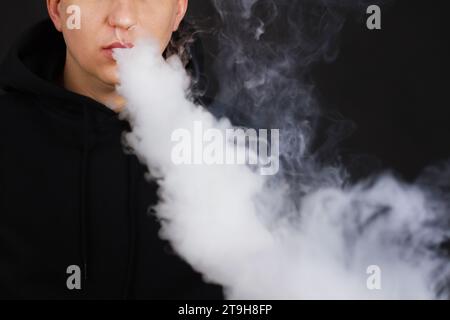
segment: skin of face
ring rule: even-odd
[[[114,95],[115,87],[118,83],[117,64],[104,48],[114,43],[126,43],[131,46],[140,38],[151,38],[158,42],[162,54],[169,42],[173,32],[177,30],[187,10],[188,0],[47,0],[48,13],[58,31],[62,32],[67,47],[66,62],[64,72],[64,86],[70,90],[93,98],[108,105],[118,105],[122,103],[114,101],[120,98]],[[79,28],[70,27],[68,21],[74,21],[74,6],[79,9]]]

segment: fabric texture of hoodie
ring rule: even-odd
[[[119,119],[117,114],[107,107],[89,98],[66,90],[57,84],[62,75],[66,48],[62,35],[55,30],[49,19],[33,27],[14,47],[0,68],[0,84],[6,92],[0,98],[0,298],[17,299],[222,299],[222,287],[204,283],[202,277],[176,255],[169,243],[158,238],[159,222],[150,209],[158,200],[156,183],[147,180],[144,176],[147,170],[122,144],[123,133],[130,129],[128,122]],[[78,266],[81,270],[81,289],[69,289],[66,282],[73,272],[67,269],[71,266]]]

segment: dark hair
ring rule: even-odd
[[[178,30],[173,33],[170,41],[164,53],[164,57],[167,58],[174,54],[178,55],[184,66],[186,67],[189,63],[192,57],[190,51],[190,47],[195,40],[194,37],[195,33],[194,29],[192,25],[183,20],[180,24]]]
[[[166,49],[162,55],[167,58],[175,54],[179,57],[188,74],[191,76],[191,80],[189,94],[189,98],[199,103],[199,99],[205,95],[206,91],[206,84],[207,82],[201,72],[202,67],[199,56],[198,48],[199,34],[206,33],[208,29],[202,28],[197,21],[190,23],[183,20],[180,25],[177,31],[174,32],[170,41]],[[191,63],[193,58],[197,59],[195,63]],[[196,57],[192,57],[194,53]]]

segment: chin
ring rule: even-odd
[[[119,78],[117,74],[116,76],[116,71],[112,72],[103,73],[102,75],[100,75],[99,79],[105,84],[113,87],[119,84]]]

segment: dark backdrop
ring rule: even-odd
[[[431,1],[399,0],[383,12],[383,29],[379,31],[370,31],[365,28],[363,19],[349,19],[342,32],[341,51],[337,60],[331,63],[322,63],[316,67],[313,74],[323,107],[339,111],[339,116],[353,121],[355,129],[352,135],[342,142],[342,148],[347,164],[358,174],[364,175],[376,168],[391,168],[406,179],[412,179],[427,165],[450,158],[450,117],[448,97],[448,85],[450,48],[449,43],[449,33],[446,29],[448,11],[445,6],[445,1]],[[0,22],[0,58],[3,57],[13,39],[26,28],[46,15],[45,1],[28,0],[2,2],[2,18]],[[206,14],[211,10],[207,0],[191,0],[190,15],[201,16]],[[208,52],[208,41],[204,44]],[[375,157],[367,158],[363,155],[371,155]],[[353,161],[358,158],[364,161]]]

